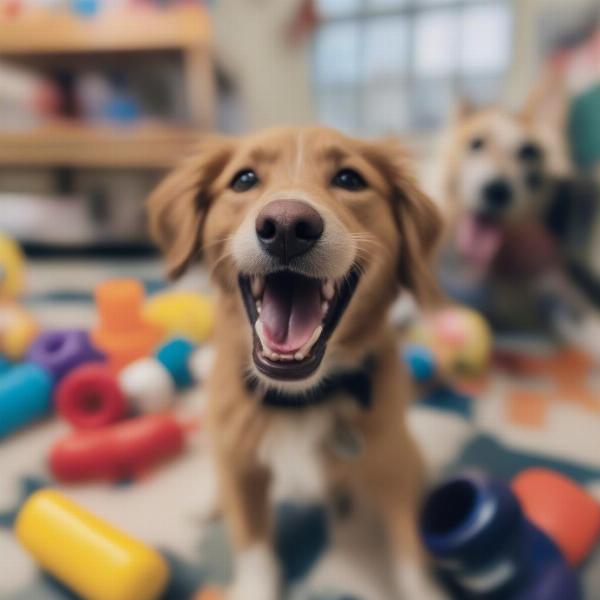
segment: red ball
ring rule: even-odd
[[[94,363],[89,363],[81,366],[72,371],[63,379],[57,389],[55,399],[57,410],[62,417],[77,429],[97,429],[116,422],[124,416],[127,410],[127,401],[119,386],[115,377],[104,364]]]

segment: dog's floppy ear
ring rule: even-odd
[[[152,237],[165,253],[169,276],[178,278],[200,254],[203,223],[211,201],[211,184],[225,166],[232,152],[232,141],[227,138],[219,136],[211,136],[202,140],[193,154],[186,159],[165,178],[152,193],[147,201],[150,231]]]
[[[398,259],[398,276],[401,286],[411,291],[419,302],[425,304],[432,304],[440,300],[440,291],[433,273],[432,260],[442,229],[443,224],[440,212],[431,199],[421,190],[413,173],[410,160],[399,142],[393,138],[377,142],[372,146],[376,164],[390,184],[392,208],[400,236],[400,255]]]

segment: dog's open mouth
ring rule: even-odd
[[[313,278],[288,270],[275,272],[264,276],[252,276],[240,275],[239,284],[248,316],[254,331],[253,359],[258,370],[273,379],[286,380],[297,380],[307,378],[317,370],[324,355],[327,342],[348,305],[359,281],[359,271],[354,267],[341,281]]]
[[[502,224],[499,219],[478,214],[470,214],[465,217],[459,225],[458,232],[458,246],[462,255],[482,269],[486,269],[493,260],[497,254],[503,241],[502,228]]]

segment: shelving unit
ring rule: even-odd
[[[181,57],[185,83],[185,91],[191,119],[190,127],[184,128],[167,124],[137,125],[123,128],[77,124],[53,124],[30,130],[0,133],[0,167],[24,166],[122,168],[126,167],[163,168],[170,166],[203,132],[213,128],[215,121],[215,85],[212,55],[212,29],[206,12],[200,5],[176,7],[162,10],[142,7],[121,12],[106,12],[88,20],[66,13],[37,12],[13,18],[0,18],[0,57],[15,60],[29,60],[41,57],[47,63],[57,56],[74,55],[89,59],[91,55],[118,53],[179,52]]]
[[[100,168],[166,169],[194,145],[200,134],[193,130],[168,126],[150,124],[133,126],[125,128],[103,127],[87,127],[68,124],[47,125],[33,130],[13,133],[7,132],[0,133],[0,165],[7,167],[45,166],[49,167]]]

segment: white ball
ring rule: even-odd
[[[189,360],[189,367],[196,382],[204,382],[212,369],[214,361],[215,350],[211,345],[205,344],[193,352]]]
[[[119,373],[119,383],[122,391],[137,411],[144,414],[163,411],[171,407],[176,395],[176,388],[171,376],[164,366],[155,358],[150,357],[134,361]]]

